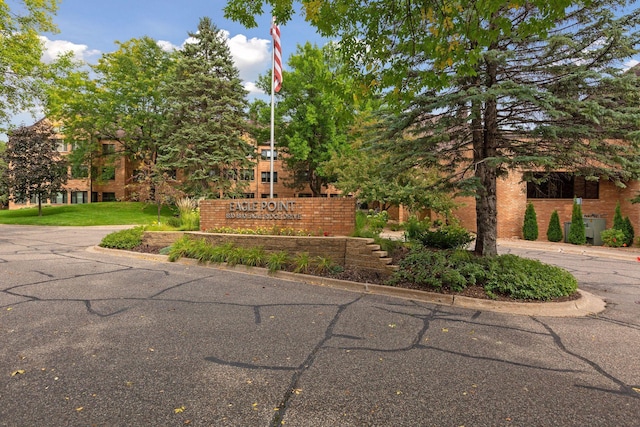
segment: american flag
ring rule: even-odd
[[[273,56],[273,71],[274,87],[274,91],[277,92],[281,89],[282,83],[282,56],[280,40],[280,31],[279,27],[276,23],[276,18],[274,17],[272,22],[271,33],[273,40],[274,47]]]

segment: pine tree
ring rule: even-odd
[[[624,233],[624,239],[623,243],[628,247],[632,246],[635,237],[634,228],[628,216],[623,218],[619,200],[615,209],[612,229],[619,230]]]
[[[559,219],[559,216],[557,210],[554,210],[551,215],[549,224],[547,232],[547,239],[551,242],[559,242],[563,239],[563,234]]]
[[[622,230],[625,235],[624,243],[625,243],[627,247],[629,247],[633,246],[635,234],[633,226],[629,217],[628,216],[624,218],[623,224],[623,228]]]
[[[252,146],[243,139],[246,124],[245,115],[247,104],[245,91],[222,34],[208,17],[200,19],[197,32],[189,34],[193,41],[186,44],[178,57],[174,80],[167,90],[167,99],[170,106],[166,136],[160,147],[158,160],[159,166],[167,170],[182,170],[184,174],[184,188],[190,196],[226,197],[243,192],[234,178],[237,171],[251,167],[249,157],[254,151]]]
[[[537,218],[536,214],[535,209],[532,203],[528,203],[526,209],[524,218],[524,222],[522,230],[524,239],[527,240],[533,241],[537,240],[539,231],[538,229]]]
[[[569,234],[567,240],[569,243],[581,245],[586,243],[586,238],[585,227],[582,213],[581,209],[581,205],[574,199],[571,225],[569,230]]]
[[[624,220],[622,215],[621,210],[620,202],[618,201],[615,209],[612,228],[614,229],[623,230],[624,226]]]
[[[366,74],[359,87],[381,90],[388,121],[381,123],[382,132],[374,141],[381,149],[392,153],[392,158],[380,174],[390,179],[403,171],[436,166],[442,170],[442,187],[453,186],[476,197],[476,253],[485,256],[497,255],[497,179],[508,170],[558,170],[577,173],[591,179],[607,179],[620,184],[640,176],[640,146],[636,143],[640,81],[635,73],[624,72],[621,65],[636,52],[638,16],[634,1],[608,0],[582,2],[533,0],[524,2],[490,1],[462,0],[456,2],[329,0],[300,2],[307,19],[325,35],[339,38],[340,50]],[[252,26],[266,4],[283,23],[296,13],[292,0],[227,0],[226,15]]]

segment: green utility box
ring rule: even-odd
[[[601,232],[606,229],[606,221],[604,218],[594,217],[582,217],[585,225],[585,229],[586,243],[590,245],[597,246],[602,246],[603,242],[601,238]],[[564,222],[564,242],[567,243],[568,236],[571,224],[571,222]]]
[[[606,229],[606,222],[604,218],[592,217],[583,217],[585,225],[585,234],[587,239],[587,243],[596,246],[602,246],[603,242],[601,236],[601,232]]]

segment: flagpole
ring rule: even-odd
[[[275,51],[276,47],[274,42],[273,44],[272,53],[271,82],[271,96],[270,139],[270,194],[269,198],[273,199],[274,179],[274,157],[275,135],[275,77],[275,73],[274,69],[275,65]],[[273,18],[272,29],[275,24],[275,18]]]

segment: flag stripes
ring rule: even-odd
[[[279,27],[276,23],[275,17],[274,17],[271,29],[271,33],[273,40],[273,69],[274,89],[276,93],[280,90],[282,83],[282,54],[280,40],[280,31]]]

